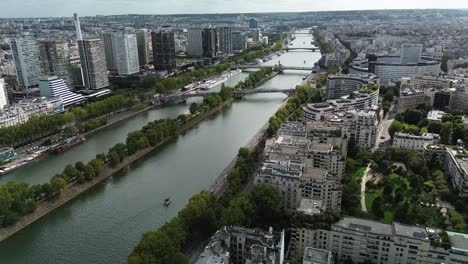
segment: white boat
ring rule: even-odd
[[[213,88],[227,81],[229,79],[226,77],[222,77],[220,78],[219,78],[212,80],[205,81],[205,82],[198,87],[203,90],[208,90]]]

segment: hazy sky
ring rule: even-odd
[[[236,13],[269,12],[306,11],[341,10],[372,9],[400,9],[423,8],[468,8],[468,0],[350,0],[0,0],[0,17],[35,17],[58,16],[71,16],[76,11],[82,16],[99,14],[103,15],[137,13],[142,14],[172,14],[195,13]]]

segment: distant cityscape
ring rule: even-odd
[[[130,164],[146,155],[171,155],[153,150],[174,143],[178,135],[190,135],[193,126],[201,134],[203,121],[219,114],[228,120],[231,106],[249,100],[259,109],[264,94],[283,96],[252,138],[243,139],[238,153],[222,172],[203,183],[204,189],[191,189],[190,198],[165,197],[162,206],[168,215],[162,223],[151,222],[157,229],[143,235],[138,244],[124,246],[134,251],[119,253],[119,261],[127,264],[144,263],[248,264],[417,263],[468,263],[468,10],[377,10],[291,13],[179,15],[127,15],[80,17],[76,14],[60,18],[0,18],[0,178],[44,161],[47,154],[63,154],[92,138],[94,132],[151,111],[161,111],[175,105],[187,105],[179,114],[145,119],[146,125],[125,130],[126,138],[92,154],[93,160],[75,161],[78,156],[66,156],[71,164],[56,164],[62,171],[43,184],[33,185],[16,177],[12,183],[0,183],[0,252],[15,233],[48,214],[119,171],[132,171]],[[250,112],[236,118],[242,120],[234,134],[251,126]],[[233,137],[232,131],[211,131],[207,140],[221,135],[226,143]],[[174,166],[189,166],[188,159],[175,160]],[[211,145],[195,154],[209,157]],[[138,200],[126,193],[129,204],[137,206]],[[204,181],[195,172],[190,181]],[[106,256],[95,263],[112,263]],[[134,222],[146,208],[130,217]],[[279,85],[273,82],[285,76],[289,77]],[[193,149],[180,147],[182,152],[193,153]],[[137,174],[124,180],[139,181]],[[211,167],[208,162],[192,167]],[[178,176],[154,174],[162,178]],[[22,259],[11,257],[12,264]]]

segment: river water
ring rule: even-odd
[[[144,232],[156,229],[165,222],[176,215],[192,195],[209,186],[236,154],[239,147],[245,145],[279,107],[286,98],[285,94],[252,94],[237,102],[214,117],[203,122],[177,139],[132,165],[129,169],[114,176],[102,183],[6,240],[0,243],[0,264],[59,263],[73,264],[84,263],[110,264],[120,263],[127,257]],[[66,164],[90,160],[98,153],[103,152],[118,142],[123,142],[128,132],[139,129],[149,121],[166,117],[174,117],[188,111],[189,102],[152,110],[104,129],[89,136],[85,144],[71,150],[60,156],[49,156],[17,171],[0,178],[1,182],[12,180],[24,181],[32,184],[45,182],[54,174],[60,172]],[[320,53],[306,51],[291,51],[265,63],[272,66],[279,61],[286,66],[312,66],[320,57]],[[296,72],[281,74],[260,86],[266,89],[289,89],[300,83],[307,72]],[[312,38],[299,34],[293,44],[309,46]],[[233,85],[246,77],[248,73],[243,73],[234,77],[226,84]],[[164,208],[162,201],[169,196],[174,200],[169,208]]]

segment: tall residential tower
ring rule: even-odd
[[[34,87],[38,87],[40,79],[42,75],[41,70],[41,64],[39,58],[39,47],[37,43],[34,39],[30,38],[19,38],[11,40],[11,48],[12,48],[15,65],[18,84],[25,90]]]
[[[153,52],[153,65],[156,70],[165,70],[170,72],[176,68],[175,44],[174,37],[174,32],[165,30],[157,32],[153,32],[151,33]]]

